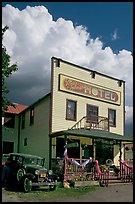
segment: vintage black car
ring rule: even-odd
[[[33,155],[20,153],[11,153],[9,154],[12,161],[10,163],[10,171],[9,175],[8,184],[15,184],[25,192],[29,192],[33,189],[31,188],[37,188],[41,187],[48,186],[50,190],[55,190],[57,186],[57,184],[58,176],[51,171],[53,170],[47,170],[45,167],[45,158]]]

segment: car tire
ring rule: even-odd
[[[28,177],[24,177],[22,184],[23,191],[26,193],[30,192],[32,188],[32,182]]]
[[[25,170],[23,169],[19,169],[17,172],[16,178],[17,176],[17,178],[18,183],[25,174]]]
[[[49,188],[50,191],[54,191],[56,189],[56,185],[52,185],[54,186],[50,185]]]

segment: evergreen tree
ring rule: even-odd
[[[12,64],[11,66],[10,61],[11,58],[7,52],[6,48],[3,44],[3,42],[2,43],[2,116],[4,115],[4,111],[8,109],[6,108],[10,105],[14,105],[7,99],[6,95],[9,91],[9,90],[6,84],[6,79],[14,72],[18,70],[17,65],[18,64]],[[9,30],[8,26],[4,26],[6,27],[2,28],[2,41],[3,41],[4,33],[5,33],[8,28]]]

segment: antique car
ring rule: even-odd
[[[33,155],[21,153],[11,153],[9,154],[11,159],[9,175],[8,184],[13,184],[17,186],[22,190],[25,192],[30,192],[32,189],[37,188],[48,186],[50,190],[55,190],[57,186],[57,184],[58,176],[51,171],[53,170],[47,170],[45,167],[45,158]]]

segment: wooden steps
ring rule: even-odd
[[[122,179],[122,177],[114,175],[111,175],[110,173],[108,180],[108,185],[122,185],[129,184],[133,183],[130,181],[129,182],[127,178],[127,180]]]

